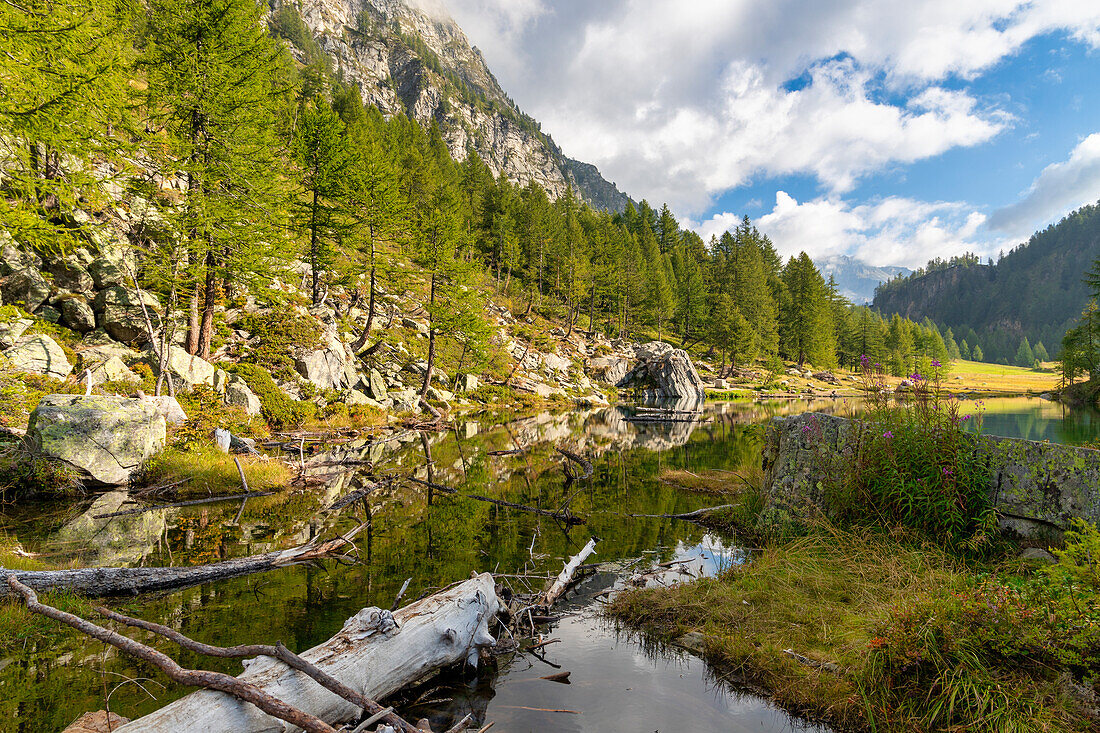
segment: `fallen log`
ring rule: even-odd
[[[334,729],[324,721],[260,689],[255,685],[222,673],[183,668],[165,654],[122,635],[55,608],[40,603],[34,590],[19,582],[14,575],[8,575],[6,584],[11,590],[22,595],[29,610],[68,625],[95,639],[112,645],[129,654],[155,665],[174,681],[185,685],[206,687],[209,692],[217,691],[243,705],[247,703],[270,720],[283,720],[311,733],[335,733]],[[189,730],[185,724],[178,730]]]
[[[329,640],[299,656],[366,697],[377,700],[426,677],[441,668],[464,660],[476,666],[479,650],[496,644],[487,627],[500,608],[491,574],[484,573],[392,613],[378,608],[365,608],[345,622],[344,628]],[[117,729],[115,733],[173,733],[190,729],[207,733],[257,733],[300,729],[295,727],[288,728],[255,707],[222,692],[202,689]],[[278,660],[262,657],[246,662],[246,670],[238,679],[330,724],[350,720],[359,715],[359,707],[315,683],[311,678]]]
[[[163,509],[186,507],[219,502],[241,500],[249,498],[270,496],[277,492],[271,491],[263,491],[251,492],[247,492],[161,504],[148,505],[132,509],[118,511],[104,514],[94,515],[93,519],[103,519],[135,515]]]
[[[549,608],[564,593],[572,582],[573,577],[580,565],[591,555],[595,553],[597,538],[593,537],[575,556],[565,563],[564,568],[544,594],[537,605]]]
[[[692,521],[697,520],[712,512],[731,508],[735,505],[729,504],[707,507],[690,512],[675,514],[625,514],[624,516],[635,518],[655,518],[678,519]]]
[[[557,447],[556,451],[565,457],[581,466],[583,473],[579,476],[574,476],[566,466],[565,471],[568,480],[570,481],[587,479],[593,475],[594,468],[591,462],[580,456],[567,450]]]
[[[0,570],[0,574],[13,575],[22,583],[39,592],[62,589],[87,597],[102,597],[177,590],[216,580],[222,580],[276,569],[325,557],[348,545],[364,525],[360,525],[344,535],[324,542],[313,542],[285,550],[192,567],[107,567],[48,571]],[[11,592],[6,585],[0,583],[0,598],[11,596]]]

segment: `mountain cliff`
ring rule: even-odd
[[[1024,337],[1032,344],[1043,342],[1052,355],[1056,354],[1066,329],[1077,319],[1086,303],[1089,294],[1082,278],[1100,256],[1100,204],[1079,209],[1004,255],[996,264],[982,265],[973,257],[945,263],[935,263],[907,277],[895,279],[878,288],[872,306],[887,315],[894,313],[917,320],[926,317],[953,330],[957,339],[965,338],[971,346],[980,344],[987,360],[1009,362]]]
[[[825,277],[834,277],[841,294],[856,304],[865,304],[872,301],[876,287],[880,284],[886,282],[899,275],[905,276],[913,272],[907,268],[898,266],[873,266],[848,255],[837,255],[820,259],[815,263]]]
[[[548,135],[542,132],[538,123],[520,110],[499,85],[482,57],[438,0],[303,0],[297,9],[316,42],[332,60],[336,73],[359,86],[365,103],[377,106],[386,115],[403,113],[425,126],[437,121],[454,158],[461,161],[475,151],[496,175],[502,174],[520,185],[537,182],[555,199],[571,185],[595,208],[623,212],[628,199],[614,184],[605,180],[594,166],[567,157]]]

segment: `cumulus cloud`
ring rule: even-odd
[[[1059,31],[1095,47],[1100,46],[1100,4],[1066,0],[928,0],[917,2],[775,0],[766,4],[744,0],[694,0],[682,4],[658,0],[445,0],[511,95],[549,131],[568,154],[592,162],[632,195],[671,203],[680,213],[701,212],[715,195],[757,177],[802,174],[814,176],[831,195],[845,192],[868,174],[988,141],[1012,122],[1006,113],[966,91],[965,82],[1019,50],[1030,38]]]
[[[1056,219],[1081,205],[1092,203],[1100,199],[1100,133],[1093,133],[1080,142],[1065,161],[1052,164],[1044,168],[1021,199],[1015,203],[995,211],[989,218],[990,228],[1022,238],[1036,228]]]
[[[891,197],[855,206],[836,197],[822,197],[800,203],[785,191],[778,191],[773,209],[755,222],[766,232],[784,259],[805,250],[815,260],[838,254],[849,254],[873,265],[897,264],[916,268],[935,257],[946,257],[966,251],[987,255],[1003,245],[1000,241],[990,242],[981,234],[986,216],[961,202],[927,202],[901,197]],[[724,231],[737,223],[739,218],[730,214],[717,214],[695,228],[704,237]]]

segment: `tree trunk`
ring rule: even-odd
[[[480,650],[496,643],[488,630],[500,607],[491,574],[485,573],[392,613],[376,608],[365,608],[351,618],[335,636],[299,656],[368,698],[379,700],[446,666],[464,661],[476,666]],[[202,689],[117,729],[115,733],[173,733],[190,730],[206,733],[255,733],[292,730],[253,706],[221,692]],[[360,709],[282,662],[265,657],[250,662],[240,678],[296,708],[331,723],[350,720],[360,715]]]
[[[189,305],[187,347],[188,353],[193,356],[197,354],[199,349],[199,303],[200,297],[197,285],[193,286]]]
[[[313,306],[320,305],[320,254],[317,228],[318,194],[314,189],[312,197],[310,216],[310,261],[312,280],[311,296]]]
[[[434,366],[436,339],[436,332],[434,318],[434,308],[436,292],[437,277],[433,272],[431,283],[429,306],[429,346],[427,360],[427,367],[425,372],[423,384],[419,396],[425,400],[433,372]]]
[[[217,295],[217,276],[215,255],[212,250],[208,250],[206,258],[205,289],[201,323],[199,333],[198,356],[209,362],[210,358],[213,330],[214,311]]]

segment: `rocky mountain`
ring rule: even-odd
[[[832,276],[836,281],[842,294],[854,304],[870,303],[874,296],[875,289],[879,284],[890,280],[898,275],[906,276],[912,272],[908,268],[897,266],[873,266],[848,255],[836,255],[817,260],[815,264],[826,278]]]
[[[953,330],[956,339],[965,338],[971,346],[979,343],[987,359],[1006,362],[1011,359],[1025,336],[1032,345],[1041,341],[1052,355],[1056,355],[1066,329],[1077,319],[1088,299],[1088,290],[1082,278],[1100,256],[1100,204],[1079,209],[1010,251],[994,264],[982,264],[973,257],[965,257],[946,262],[933,262],[909,276],[886,283],[876,291],[873,306],[886,315],[894,313],[917,320],[927,317]]]
[[[594,207],[612,211],[623,211],[628,197],[601,176],[595,166],[568,158],[533,118],[523,113],[501,88],[478,49],[473,46],[439,0],[301,0],[298,11],[321,49],[331,57],[336,72],[360,87],[365,103],[375,105],[388,115],[404,113],[425,126],[436,120],[455,160],[462,160],[475,151],[493,171],[519,184],[538,183],[555,199],[571,185]]]

